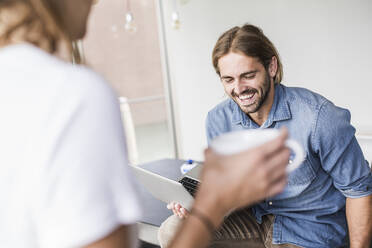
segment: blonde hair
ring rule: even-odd
[[[23,42],[28,42],[45,50],[51,53],[56,53],[62,45],[71,53],[72,52],[71,41],[66,33],[50,0],[0,0],[0,46],[5,46],[11,44]]]

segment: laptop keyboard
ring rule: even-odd
[[[197,180],[192,179],[188,177],[183,177],[179,182],[183,185],[188,192],[194,197],[196,193],[199,183]]]

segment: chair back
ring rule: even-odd
[[[138,165],[138,154],[134,124],[129,104],[127,98],[123,97],[119,97],[120,105],[121,115],[124,131],[126,138],[127,147],[128,153],[128,159],[130,164],[133,165]]]

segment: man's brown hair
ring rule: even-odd
[[[241,27],[234,27],[222,34],[219,38],[213,50],[212,57],[213,65],[218,75],[220,75],[220,71],[218,67],[218,62],[220,58],[231,52],[239,52],[244,54],[247,56],[257,58],[267,71],[273,56],[275,56],[277,60],[278,65],[277,72],[274,78],[274,83],[280,83],[282,79],[283,71],[282,65],[280,60],[279,55],[276,49],[272,43],[264,34],[261,29],[253,25],[246,24]]]

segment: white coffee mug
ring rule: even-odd
[[[251,129],[249,130],[245,130],[235,131],[223,134],[219,136],[212,141],[210,145],[213,150],[218,153],[222,155],[229,155],[238,153],[263,144],[279,136],[279,129]],[[303,149],[300,144],[296,141],[292,139],[286,139],[286,146],[291,149],[295,153],[295,157],[293,161],[289,163],[286,169],[288,173],[292,171],[298,167],[302,163],[304,159],[304,153]]]

